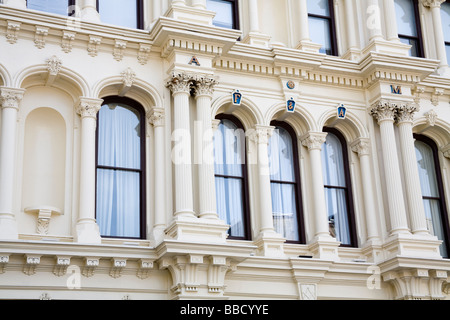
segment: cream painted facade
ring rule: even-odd
[[[409,47],[399,41],[392,0],[334,0],[338,57],[320,54],[318,45],[310,41],[305,0],[239,0],[240,31],[215,27],[212,23],[215,13],[206,10],[205,0],[144,0],[144,30],[135,30],[104,24],[94,7],[95,1],[77,0],[77,17],[67,17],[26,9],[25,0],[4,0],[0,7],[0,299],[338,299],[449,299],[450,260],[441,257],[438,239],[427,231],[415,158],[413,133],[425,135],[437,144],[446,211],[450,213],[450,75],[439,18],[440,0],[419,0],[419,8],[425,58],[408,57]],[[107,96],[125,96],[139,102],[146,111],[146,240],[101,238],[95,216],[95,154],[96,114]],[[214,170],[206,163],[183,166],[172,161],[173,131],[184,129],[195,137],[182,143],[194,159],[211,138],[218,114],[232,114],[242,122],[247,135],[248,193],[251,240],[227,240],[228,225],[217,216],[214,189]],[[267,146],[273,119],[288,122],[297,135],[305,244],[288,243],[273,228],[269,178],[263,173],[267,162]],[[329,233],[325,207],[320,158],[325,126],[340,130],[347,143],[355,219],[356,247],[344,247]],[[241,106],[233,106],[232,93],[238,89],[243,95]],[[347,109],[346,119],[337,119],[337,108],[342,103]],[[197,123],[202,123],[203,144],[194,134]],[[295,113],[286,112],[286,100],[296,101]],[[292,90],[286,86],[290,80],[296,85]],[[189,63],[194,55],[200,64]]]

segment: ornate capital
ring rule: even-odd
[[[413,122],[414,118],[414,114],[419,111],[419,109],[418,105],[409,103],[405,103],[397,106],[397,108],[396,119],[398,123],[409,122]]]
[[[309,132],[300,138],[303,146],[307,147],[309,151],[314,150],[320,150],[322,149],[322,145],[326,142],[327,133],[321,132]]]
[[[13,108],[17,110],[19,109],[19,105],[24,96],[25,90],[23,89],[10,88],[4,87],[0,87],[0,107],[3,108]]]
[[[207,96],[212,97],[212,96],[214,92],[214,88],[218,83],[216,79],[212,77],[200,76],[195,79],[194,88],[194,93],[197,98],[201,96]]]
[[[436,7],[440,8],[442,3],[446,1],[447,0],[421,0],[423,6],[432,8]]]
[[[102,99],[86,98],[80,98],[80,101],[77,107],[76,112],[83,118],[92,118],[96,119],[98,113],[102,105],[103,101]]]
[[[268,145],[270,137],[272,136],[274,129],[274,127],[268,126],[263,126],[257,125],[249,134],[249,138],[253,141],[254,141],[258,144],[266,144]]]
[[[148,112],[147,116],[149,123],[155,127],[160,127],[165,125],[165,110],[162,108],[153,108],[152,110]]]
[[[445,157],[449,159],[450,159],[450,144],[449,144],[445,146],[441,149],[441,150],[444,156]]]
[[[354,141],[351,145],[351,148],[353,152],[357,153],[359,157],[360,157],[371,154],[370,153],[370,143],[369,139],[365,138],[358,138],[358,139]]]
[[[166,83],[166,87],[168,87],[172,92],[174,94],[183,92],[189,94],[191,89],[191,87],[195,79],[196,78],[192,75],[184,72],[173,72],[171,78]]]
[[[394,122],[395,121],[396,109],[397,105],[395,102],[387,100],[381,100],[376,103],[372,105],[372,107],[370,111],[370,115],[374,117],[378,122],[379,123],[385,121],[390,121]]]

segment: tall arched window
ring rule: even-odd
[[[443,191],[442,176],[440,170],[437,146],[431,139],[421,135],[415,135],[415,142],[416,154],[424,206],[428,228],[431,234],[436,236],[438,239],[443,241],[440,249],[442,257],[449,257],[448,251],[449,245],[449,225]]]
[[[322,149],[322,157],[323,175],[327,209],[330,229],[330,233],[344,246],[356,246],[356,239],[354,221],[353,206],[347,147],[345,139],[338,130],[330,128],[324,128],[324,132],[328,133],[327,137]]]
[[[246,159],[245,133],[242,125],[237,118],[229,115],[220,115],[216,118],[221,120],[218,129],[215,133],[214,140],[215,178],[217,206],[219,217],[231,226],[229,232],[229,238],[234,239],[243,239],[248,240],[250,236],[248,213],[248,195]]]
[[[283,122],[273,121],[271,125],[275,127],[274,133],[269,141],[269,159],[271,178],[271,188],[272,208],[275,230],[290,242],[304,243],[304,233],[301,222],[302,220],[302,213],[301,198],[299,180],[299,172],[298,149],[296,135],[290,126]]]
[[[145,239],[145,133],[144,110],[139,104],[132,100],[126,98],[111,97],[104,99],[104,104],[98,114],[97,137],[97,178],[96,201],[96,216],[101,235],[107,237],[130,238]]]

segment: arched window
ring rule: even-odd
[[[109,24],[125,27],[139,29],[144,29],[143,0],[97,0],[97,9],[100,15],[102,22]]]
[[[440,170],[437,146],[431,139],[421,135],[415,135],[415,147],[422,193],[423,200],[427,223],[430,233],[443,242],[440,248],[442,257],[449,257],[448,253],[449,243],[449,226],[443,192],[442,176]]]
[[[246,159],[245,133],[242,125],[237,118],[229,115],[220,115],[216,118],[221,120],[218,129],[214,135],[215,182],[216,188],[217,210],[220,218],[230,225],[229,238],[234,239],[243,239],[248,240],[250,237],[248,213],[248,195]]]
[[[338,130],[330,128],[324,128],[324,132],[328,133],[326,140],[322,148],[322,157],[323,175],[327,210],[331,235],[335,237],[344,246],[356,246],[356,242],[351,185],[349,169],[347,146],[345,139]]]
[[[296,135],[290,126],[283,122],[273,121],[271,125],[275,127],[274,133],[269,141],[269,159],[271,178],[271,188],[272,208],[275,231],[286,238],[288,242],[304,243],[304,233],[301,222],[302,220],[302,213],[301,198],[299,181],[299,172],[298,149]]]
[[[111,97],[104,99],[104,104],[98,114],[97,137],[97,175],[96,204],[96,216],[101,235],[107,237],[130,238],[145,239],[145,133],[144,110],[139,104],[132,100],[125,98]]]

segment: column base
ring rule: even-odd
[[[381,241],[378,239],[374,239],[372,240],[368,240],[362,247],[362,252],[364,256],[366,256],[368,261],[370,262],[377,263],[384,260],[383,250]]]
[[[359,61],[361,57],[361,50],[357,48],[349,48],[347,52],[341,57],[344,59],[354,61]]]
[[[216,13],[208,10],[201,9],[180,5],[172,5],[165,15],[167,17],[188,22],[205,25],[213,25],[213,19]]]
[[[167,237],[181,241],[211,243],[226,243],[230,226],[223,221],[218,219],[208,219],[192,217],[185,217],[179,216],[174,219],[170,225],[165,231]]]
[[[387,41],[383,39],[372,39],[369,43],[367,47],[362,50],[363,56],[367,55],[371,52],[374,52],[388,54],[392,54],[404,56],[409,56],[409,51],[412,46],[399,42],[391,41]]]
[[[18,240],[18,234],[17,223],[13,215],[5,214],[4,215],[0,215],[0,240]]]
[[[287,240],[274,231],[263,231],[253,243],[258,247],[257,251],[257,255],[261,256],[270,257],[285,257],[284,248],[284,244]]]
[[[442,241],[437,239],[437,237],[429,235],[396,234],[388,237],[383,246],[387,254],[387,259],[398,256],[403,256],[424,258],[435,259],[442,259],[439,248],[442,242]]]
[[[250,32],[245,38],[243,41],[245,43],[252,45],[263,47],[269,47],[269,42],[271,38],[269,35],[262,34],[258,32]]]
[[[86,221],[88,222],[79,222],[76,226],[76,235],[75,240],[77,243],[86,244],[101,244],[101,238],[98,225],[94,222],[90,221]]]
[[[310,244],[309,249],[313,254],[314,258],[326,260],[335,261],[339,260],[339,256],[338,249],[341,243],[334,238],[330,236],[319,236],[314,239],[313,243]]]
[[[319,51],[323,45],[315,43],[309,40],[303,40],[301,41],[300,41],[296,48],[302,51],[310,52],[315,53],[319,53]]]

